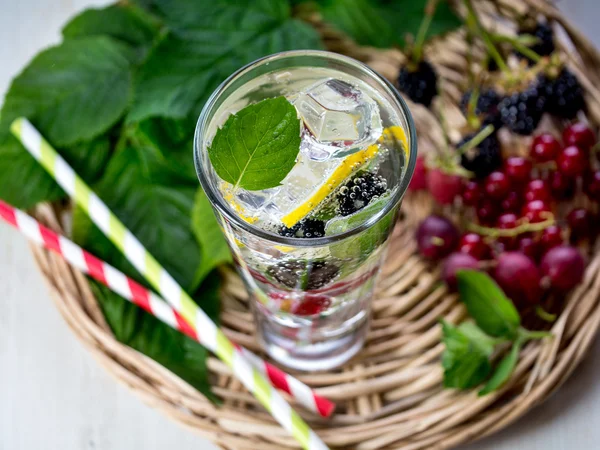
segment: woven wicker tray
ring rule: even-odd
[[[456,324],[466,316],[465,308],[438,282],[438,270],[422,261],[416,253],[413,236],[415,224],[431,210],[432,202],[426,193],[406,197],[374,301],[372,326],[365,349],[356,358],[339,370],[316,374],[298,374],[299,378],[339,405],[336,414],[327,421],[297,408],[330,447],[341,449],[443,449],[486,436],[510,424],[557,389],[577,366],[587,351],[600,324],[600,248],[592,251],[584,282],[565,299],[562,313],[552,327],[555,339],[528,343],[523,350],[514,376],[501,390],[484,397],[477,397],[476,392],[459,392],[442,389],[441,351],[439,317]],[[298,448],[297,444],[257,403],[231,375],[229,369],[215,358],[208,359],[215,393],[223,399],[223,406],[214,406],[194,389],[154,362],[116,341],[105,322],[85,278],[58,257],[39,248],[32,248],[35,258],[59,310],[72,330],[106,370],[137,393],[145,402],[225,449],[248,450],[275,450]],[[560,45],[587,92],[588,120],[597,126],[600,122],[600,94],[595,87],[600,85],[600,57],[590,43],[560,15],[554,7],[541,0],[477,1],[485,23],[503,32],[514,32],[514,17],[527,11],[545,14],[562,32]],[[466,72],[466,45],[461,31],[431,44],[426,51],[442,78],[438,107],[443,108],[451,129],[456,130],[465,123],[457,107]],[[254,328],[244,287],[232,269],[224,268],[222,325],[233,340],[255,351],[260,351],[254,339]],[[310,19],[321,33],[329,49],[363,60],[391,80],[395,79],[404,56],[397,50],[381,50],[359,47],[312,15]],[[441,132],[435,119],[428,110],[416,105],[411,108],[417,123],[420,152],[440,144]],[[42,205],[35,210],[38,218],[58,231],[63,231],[64,210],[55,205]],[[483,48],[474,50],[475,60],[483,55]]]

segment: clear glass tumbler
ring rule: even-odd
[[[295,51],[275,54],[253,62],[230,76],[211,96],[200,115],[196,130],[194,150],[197,172],[202,186],[212,204],[252,301],[258,336],[263,347],[272,358],[286,366],[305,371],[324,370],[339,366],[357,353],[364,343],[368,328],[371,301],[379,271],[386,254],[387,242],[395,221],[398,209],[413,172],[416,159],[416,139],[413,121],[406,104],[390,83],[360,62],[338,54],[320,51]],[[379,172],[386,180],[390,192],[378,209],[367,211],[354,227],[342,227],[339,234],[309,239],[283,236],[258,227],[239,214],[225,198],[219,188],[219,179],[211,165],[207,150],[217,130],[231,114],[250,104],[279,95],[291,96],[316,80],[330,77],[345,80],[369,92],[378,104],[384,131],[380,143],[385,158],[379,167]]]

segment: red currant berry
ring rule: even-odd
[[[426,189],[427,185],[427,168],[425,162],[425,158],[422,156],[417,156],[416,162],[414,171],[413,176],[410,182],[408,189],[412,191],[417,191]]]
[[[591,173],[590,173],[586,180],[584,184],[584,188],[586,193],[591,200],[598,202],[600,202],[600,170],[597,170]]]
[[[563,132],[563,142],[565,146],[569,146],[574,145],[587,152],[596,144],[596,137],[594,133],[586,124],[579,122],[580,123],[575,123],[567,127]]]
[[[551,249],[558,246],[563,244],[564,240],[563,233],[560,227],[555,225],[552,225],[543,230],[540,239],[540,245],[542,253],[544,254]]]
[[[509,298],[515,302],[520,303],[527,303],[534,304],[538,302],[541,293],[540,282],[540,274],[538,269],[534,262],[524,254],[516,252],[509,252],[501,254],[493,276]]]
[[[436,215],[431,215],[421,222],[416,231],[416,241],[421,254],[425,257],[434,260],[440,259],[446,256],[455,250],[458,244],[460,237],[459,232],[453,223],[445,217]]]
[[[317,296],[307,297],[303,302],[299,304],[294,308],[292,312],[297,315],[302,316],[306,316],[315,315],[320,313],[328,309],[331,304],[331,299],[326,296]]]
[[[491,249],[480,235],[475,233],[470,232],[463,235],[460,240],[459,249],[460,252],[468,254],[478,260],[485,260],[490,258],[491,254]]]
[[[462,194],[462,198],[465,204],[469,206],[474,206],[478,204],[480,197],[481,192],[481,188],[477,182],[473,180],[467,180],[464,186]]]
[[[501,205],[502,211],[514,213],[520,212],[522,204],[522,200],[519,194],[515,191],[510,191],[507,195],[502,201]]]
[[[568,177],[575,177],[583,174],[588,164],[588,162],[585,154],[582,150],[575,146],[569,146],[564,148],[558,157],[557,162],[558,170]]]
[[[543,163],[555,160],[561,149],[560,143],[558,141],[555,137],[548,133],[537,135],[533,140],[530,152],[532,159],[539,163]]]
[[[534,179],[529,182],[526,187],[525,194],[525,201],[541,200],[545,202],[551,202],[551,195],[550,190],[548,184],[544,180],[538,179]]]
[[[527,256],[534,261],[538,261],[540,257],[541,250],[540,245],[530,234],[525,234],[518,238],[516,246],[516,251],[520,252]]]
[[[483,225],[487,226],[491,226],[495,223],[497,218],[499,214],[498,208],[498,204],[494,202],[489,199],[485,199],[481,201],[476,211],[479,222]]]
[[[443,205],[452,203],[456,197],[462,192],[462,178],[456,175],[446,173],[438,168],[434,168],[428,172],[427,186],[432,196],[438,203]]]
[[[500,200],[506,197],[510,189],[510,183],[507,177],[504,173],[497,171],[493,172],[486,178],[484,186],[486,194],[492,199],[496,200]]]
[[[555,248],[545,254],[541,261],[540,268],[542,275],[550,280],[551,287],[558,291],[568,291],[580,283],[583,278],[585,267],[585,261],[581,253],[574,247],[564,245]]]
[[[529,223],[537,223],[542,222],[546,220],[551,217],[551,211],[549,206],[544,202],[540,200],[533,200],[525,204],[522,211],[522,215],[527,219]]]
[[[568,200],[572,198],[575,194],[576,190],[576,183],[575,179],[566,176],[559,171],[555,171],[550,174],[549,178],[549,182],[550,190],[554,198],[558,200]]]
[[[457,272],[460,270],[478,270],[478,261],[470,255],[460,252],[452,253],[445,261],[442,267],[442,278],[447,284],[451,291],[457,289]]]
[[[582,208],[575,208],[566,216],[567,223],[570,229],[570,240],[573,244],[584,239],[592,237],[594,227],[592,214],[589,210]]]
[[[500,216],[497,221],[497,227],[502,230],[507,230],[516,228],[518,225],[518,218],[516,214],[510,213],[505,213]],[[516,237],[502,236],[498,238],[498,243],[502,244],[504,251],[509,250],[514,248],[516,244]]]
[[[523,184],[529,180],[532,168],[532,164],[530,160],[522,157],[517,156],[513,156],[508,158],[505,163],[505,172],[511,182],[519,184]]]

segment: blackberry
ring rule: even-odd
[[[337,276],[339,272],[339,268],[334,263],[323,261],[314,261],[308,262],[304,260],[292,260],[290,261],[284,261],[268,268],[267,273],[278,282],[284,286],[293,289],[313,290],[323,287]]]
[[[426,61],[420,61],[416,69],[412,69],[406,66],[401,69],[397,82],[398,88],[413,101],[424,105],[428,108],[431,104],[433,99],[437,93],[437,75],[432,65]]]
[[[278,233],[282,236],[286,237],[307,238],[317,238],[325,236],[325,222],[321,220],[307,218],[297,223],[297,224],[290,228],[283,226],[279,228]]]
[[[339,213],[343,216],[347,216],[365,207],[374,197],[383,195],[387,189],[387,181],[382,177],[373,173],[364,173],[353,178],[340,188],[337,197],[339,204]]]
[[[555,49],[553,31],[551,27],[548,23],[538,23],[532,28],[524,28],[519,31],[519,35],[526,34],[532,35],[540,41],[530,46],[531,50],[540,56],[547,56],[553,53]],[[531,63],[534,63],[530,59],[518,52],[519,57],[526,59]]]
[[[544,95],[540,86],[536,83],[528,86],[525,90],[513,93],[503,98],[499,104],[500,118],[503,124],[512,131],[521,135],[531,135],[537,127],[545,109],[546,100]]]
[[[546,111],[554,116],[565,119],[574,119],[577,113],[585,108],[585,102],[582,88],[577,78],[572,72],[565,68],[563,68],[557,77],[553,79],[541,74],[539,81],[546,97]]]
[[[475,115],[483,120],[484,125],[491,124],[498,128],[501,123],[498,107],[501,97],[495,90],[490,88],[481,91],[477,99],[477,103],[475,109]],[[469,104],[472,96],[472,91],[468,91],[463,96],[461,100],[461,109],[466,117],[468,115]]]
[[[500,145],[496,133],[493,133],[487,137],[475,148],[461,155],[461,164],[465,169],[474,173],[476,177],[480,179],[485,177],[502,166],[502,158]],[[457,148],[459,148],[478,134],[478,132],[469,135],[465,137],[457,144]]]

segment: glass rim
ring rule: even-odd
[[[370,228],[386,216],[400,203],[406,192],[414,171],[417,155],[417,139],[414,121],[407,104],[395,87],[385,78],[362,62],[337,53],[319,50],[295,50],[277,53],[260,58],[238,69],[219,85],[211,95],[205,104],[198,119],[194,136],[194,143],[193,147],[195,167],[201,186],[214,207],[230,221],[239,227],[253,235],[280,245],[299,247],[315,247],[327,245],[337,242],[358,234]],[[276,59],[294,57],[296,56],[315,57],[334,59],[350,65],[358,66],[368,74],[381,83],[383,88],[387,88],[392,97],[397,103],[407,123],[408,128],[407,132],[409,144],[405,173],[392,193],[389,200],[382,209],[361,224],[344,232],[335,235],[309,239],[296,237],[285,237],[260,228],[242,219],[221,196],[216,186],[211,183],[200,160],[200,153],[203,149],[197,144],[201,141],[200,134],[207,129],[209,113],[221,95],[232,82],[255,67],[269,62]]]

